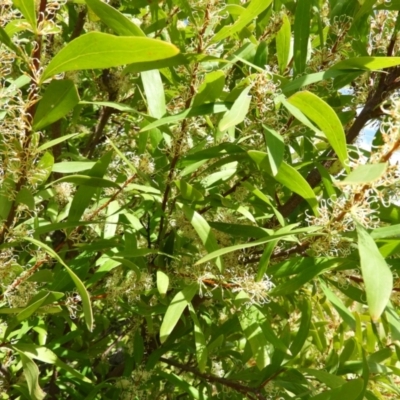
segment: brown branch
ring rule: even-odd
[[[261,394],[260,389],[246,386],[240,383],[235,382],[225,378],[221,378],[211,374],[206,373],[202,373],[196,369],[188,365],[182,364],[176,361],[167,358],[161,357],[159,360],[164,363],[169,365],[180,369],[185,372],[189,372],[198,377],[208,382],[213,383],[217,383],[225,386],[235,390],[240,393],[248,397],[253,396],[260,400],[266,400],[265,396]]]
[[[79,37],[83,29],[85,23],[85,19],[87,14],[87,10],[85,9],[79,12],[75,27],[70,37],[69,41],[71,41],[76,38]]]

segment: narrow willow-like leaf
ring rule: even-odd
[[[148,112],[152,117],[161,118],[166,112],[165,98],[164,87],[161,78],[160,72],[157,70],[149,70],[141,73],[141,77],[147,101],[148,107]]]
[[[363,227],[358,223],[356,224],[358,239],[358,248],[360,256],[361,268],[362,275],[363,277],[369,310],[372,320],[376,322],[379,318],[387,305],[390,298],[393,286],[393,278],[392,273],[385,260],[382,256],[376,244],[373,239]]]
[[[229,26],[225,26],[218,32],[214,36],[212,40],[212,44],[218,42],[235,33],[240,31],[246,27],[251,21],[261,13],[268,8],[272,1],[273,0],[251,0],[248,6],[244,12],[242,12],[240,16],[234,24]]]
[[[219,124],[219,130],[222,132],[243,122],[248,112],[251,100],[251,98],[248,94],[252,86],[245,88],[235,101],[232,106],[230,110],[228,110],[222,118]]]
[[[54,258],[64,267],[75,284],[80,295],[82,302],[84,315],[87,327],[90,332],[93,328],[93,314],[90,297],[84,285],[77,275],[73,272],[56,252],[47,245],[36,239],[29,237],[24,237],[23,240],[30,242],[43,249],[47,253]]]
[[[102,69],[146,61],[152,61],[161,60],[175,56],[179,51],[174,45],[158,40],[145,37],[119,37],[99,32],[90,32],[73,40],[60,50],[50,62],[44,71],[41,78],[41,82],[54,75],[59,73],[73,70],[96,69]]]
[[[351,69],[368,70],[378,70],[395,66],[400,65],[400,57],[373,57],[366,56],[362,57],[350,58],[349,59],[341,61],[333,66],[330,70],[347,70]]]
[[[79,102],[79,96],[76,88],[73,82],[69,80],[53,80],[49,85],[38,105],[33,122],[33,130],[39,130],[55,122],[70,112]]]
[[[303,73],[305,69],[306,65],[307,56],[308,48],[308,43],[310,31],[311,9],[312,0],[303,0],[296,3],[295,17],[294,28],[294,63],[295,71],[296,75]]]
[[[268,159],[273,176],[276,176],[278,173],[284,158],[285,145],[284,141],[282,137],[279,133],[274,130],[264,126],[267,150],[268,155]]]
[[[214,235],[208,223],[200,214],[193,210],[185,205],[182,207],[186,217],[191,223],[196,232],[199,236],[207,251],[210,253],[214,252],[219,249],[219,247]],[[224,268],[223,264],[222,259],[218,258],[216,261],[217,268],[222,272]]]
[[[350,400],[356,400],[363,389],[364,383],[363,379],[355,379],[347,382],[343,385],[337,388],[326,391],[312,397],[311,399],[320,400],[339,400],[343,399]]]
[[[225,75],[223,71],[219,70],[217,71],[213,71],[206,75],[202,84],[199,88],[197,93],[194,98],[192,103],[192,107],[200,106],[204,103],[212,103],[216,101],[222,93],[225,83]]]
[[[189,311],[194,324],[194,334],[196,350],[196,356],[200,372],[204,372],[207,364],[208,358],[208,353],[205,336],[200,324],[200,322],[197,316],[196,311],[190,302],[188,306],[189,307]]]
[[[79,135],[84,135],[81,133],[75,133],[71,134],[65,135],[59,138],[51,140],[43,144],[37,148],[38,151],[42,151],[52,147],[65,141],[66,141],[71,138],[75,137]],[[54,164],[53,167],[56,165],[58,164]]]
[[[318,202],[315,193],[306,180],[297,170],[285,162],[281,162],[278,173],[274,176],[270,167],[267,154],[259,151],[250,150],[248,153],[251,158],[255,161],[259,168],[264,170],[280,183],[295,193],[296,193],[305,199],[309,204],[313,210],[314,214],[318,215]]]
[[[11,39],[3,28],[0,25],[0,42],[1,42],[14,52],[19,55],[21,55],[21,52],[19,48],[13,43]]]
[[[33,31],[36,32],[37,28],[36,13],[36,9],[35,0],[13,0],[14,5],[20,10],[23,16],[24,16],[31,26]]]
[[[360,165],[355,169],[351,172],[349,174],[346,178],[341,181],[335,181],[336,185],[359,185],[368,184],[374,182],[378,180],[383,176],[386,171],[387,167],[387,163],[379,163],[375,164],[368,164]]]
[[[204,200],[204,197],[202,193],[191,185],[182,179],[174,182],[179,189],[183,198],[190,201],[200,201]]]
[[[95,165],[95,162],[89,161],[67,161],[63,162],[55,163],[52,168],[52,172],[65,173],[74,173],[89,170]]]
[[[179,320],[184,310],[192,300],[194,296],[198,290],[198,284],[193,284],[186,287],[175,295],[171,302],[163,319],[160,330],[160,340],[163,344],[167,339]]]
[[[22,363],[23,371],[28,387],[30,399],[35,400],[40,400],[44,399],[46,395],[41,388],[39,384],[39,370],[37,366],[30,357],[29,357],[23,352],[14,347],[14,349],[19,355]]]
[[[167,274],[160,270],[158,270],[157,273],[157,288],[161,296],[161,297],[165,297],[166,294],[168,290],[169,284],[169,279]]]
[[[297,93],[288,99],[289,102],[300,110],[322,130],[330,144],[336,153],[344,168],[348,170],[348,159],[346,139],[342,123],[332,108],[320,98],[314,94],[307,91],[303,91]]]
[[[119,35],[124,36],[145,36],[144,32],[135,24],[113,7],[99,0],[85,0],[85,1],[93,12],[99,17],[102,22],[112,29]]]
[[[115,188],[120,189],[120,186],[116,183],[112,181],[106,179],[88,176],[86,175],[72,175],[70,176],[66,176],[55,181],[48,185],[49,186],[64,182],[69,182],[74,184],[98,188],[104,188],[111,187]]]
[[[280,73],[283,74],[287,66],[289,58],[291,41],[291,25],[289,19],[285,13],[282,18],[282,25],[278,32],[276,36],[276,40],[277,54],[279,69]]]

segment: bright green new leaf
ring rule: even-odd
[[[40,185],[46,182],[50,175],[51,174],[54,163],[54,156],[49,152],[45,152],[41,158],[40,159],[36,166],[34,175],[33,176],[30,180],[30,182],[35,184]]]
[[[169,279],[167,274],[160,270],[158,270],[157,273],[157,288],[161,296],[161,297],[165,297],[166,294],[168,290],[169,284]]]
[[[65,182],[73,183],[77,185],[90,186],[90,187],[101,188],[113,187],[114,188],[120,189],[120,186],[116,183],[112,181],[106,179],[88,176],[86,175],[70,175],[59,179],[52,182],[48,186],[54,185],[58,183]]]
[[[23,16],[24,16],[31,26],[33,31],[35,32],[37,31],[36,10],[35,0],[13,0],[14,5],[20,10]]]
[[[55,57],[50,61],[41,78],[41,82],[58,73],[74,70],[95,69],[102,69],[146,61],[152,61],[161,60],[175,56],[179,51],[174,45],[158,40],[145,37],[120,37],[98,32],[90,32],[73,40],[57,53]]]
[[[191,303],[189,303],[188,306],[190,314],[194,324],[194,334],[196,350],[196,356],[200,372],[204,372],[207,364],[208,358],[208,353],[205,335],[201,327],[200,322],[197,316],[196,311]]]
[[[248,112],[251,100],[251,98],[248,94],[251,88],[251,86],[246,87],[242,92],[235,101],[230,109],[224,115],[219,123],[219,131],[223,132],[243,122]]]
[[[282,25],[278,32],[276,36],[276,42],[277,54],[279,69],[280,73],[283,74],[287,66],[289,60],[291,41],[291,25],[289,19],[285,13],[282,18]]]
[[[370,71],[393,67],[399,65],[400,65],[400,57],[373,57],[366,56],[360,57],[351,58],[341,61],[333,66],[330,70],[336,70],[340,69],[345,70],[357,69],[362,70],[370,70]]]
[[[284,141],[282,137],[279,133],[274,130],[264,126],[266,142],[268,156],[268,160],[270,164],[271,171],[273,176],[277,175],[283,161],[285,149],[285,145]]]
[[[361,269],[362,275],[363,277],[369,310],[372,320],[376,322],[379,318],[387,305],[390,298],[393,286],[393,278],[392,273],[385,260],[382,256],[375,242],[365,229],[358,223],[356,224],[358,237],[358,249],[360,257]]]
[[[141,77],[147,101],[148,107],[148,112],[150,116],[157,118],[161,118],[166,112],[165,98],[164,87],[161,78],[160,72],[157,70],[150,70],[141,73]]]
[[[101,21],[109,27],[114,30],[114,32],[121,36],[145,36],[144,32],[135,24],[113,7],[99,0],[85,0],[85,1],[93,12],[99,17]]]
[[[160,330],[160,339],[161,343],[164,343],[178,322],[184,310],[192,300],[194,296],[198,290],[198,283],[186,287],[175,295],[170,304],[164,317]]]
[[[344,168],[348,170],[348,158],[345,133],[341,121],[331,107],[319,97],[312,93],[307,91],[303,91],[297,93],[289,98],[288,102],[295,106],[300,110],[322,130],[330,144],[336,153]]]
[[[21,351],[16,348],[13,349],[19,354],[22,363],[23,371],[28,387],[30,398],[32,400],[40,400],[44,399],[46,395],[41,388],[39,384],[39,370],[37,366],[30,357],[28,357],[25,353]]]
[[[225,26],[218,32],[214,36],[212,40],[212,44],[218,42],[233,34],[242,30],[255,18],[261,13],[268,8],[272,1],[273,0],[251,0],[249,4],[245,10],[240,16],[235,23],[229,26]]]
[[[351,172],[349,174],[346,178],[341,181],[335,181],[336,185],[344,186],[345,185],[362,185],[369,184],[378,180],[383,176],[386,171],[387,167],[387,163],[379,163],[377,164],[368,164],[360,165],[355,169]]]
[[[190,201],[200,201],[204,200],[204,198],[203,194],[191,185],[182,179],[181,180],[175,181],[176,186],[178,187],[180,191],[183,198]]]
[[[69,80],[53,80],[49,85],[38,105],[33,122],[33,130],[39,130],[55,122],[70,112],[79,102],[79,96],[76,88],[73,82]]]
[[[206,75],[202,84],[199,88],[197,93],[194,98],[192,103],[192,107],[196,107],[201,105],[205,103],[212,103],[216,101],[222,93],[225,83],[225,75],[223,71],[219,70],[217,71],[213,71]]]
[[[311,207],[316,215],[318,214],[318,202],[314,192],[306,180],[295,168],[284,162],[280,164],[279,170],[276,176],[274,176],[269,165],[268,156],[266,153],[250,150],[252,151],[248,151],[249,156],[256,162],[260,169],[264,170],[280,183],[295,193],[296,193],[305,199]]]
[[[95,165],[95,162],[87,161],[64,161],[66,162],[61,162],[53,164],[52,172],[63,173],[74,173],[89,170]]]
[[[218,251],[219,247],[214,235],[209,225],[205,219],[198,213],[187,206],[183,205],[182,207],[186,217],[191,223],[196,232],[199,236],[207,251],[210,253]],[[220,272],[222,272],[224,268],[222,259],[218,258],[216,261],[216,264]]]
[[[77,275],[72,271],[57,253],[46,244],[45,244],[40,241],[30,237],[24,237],[23,240],[30,242],[46,251],[48,254],[54,258],[64,267],[75,284],[80,295],[82,302],[84,315],[87,327],[90,332],[93,328],[93,314],[90,297],[84,285]]]

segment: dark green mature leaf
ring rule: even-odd
[[[290,347],[291,354],[294,358],[301,351],[309,335],[309,329],[310,331],[312,312],[311,303],[306,297],[300,305],[301,315],[300,324],[296,335]]]
[[[17,54],[21,54],[21,52],[19,48],[13,43],[11,39],[2,27],[0,25],[0,42],[1,42],[7,46],[10,49]]]
[[[185,287],[184,289],[176,294],[172,300],[163,319],[160,329],[160,339],[161,343],[165,342],[174,328],[178,322],[183,312],[188,305],[192,300],[194,296],[198,290],[198,284],[196,283]]]
[[[200,372],[204,372],[208,361],[208,353],[206,341],[206,338],[200,324],[200,322],[197,316],[196,311],[191,303],[188,304],[190,314],[194,324],[194,336],[196,348],[196,356]]]
[[[304,72],[306,65],[307,56],[308,50],[308,44],[310,31],[311,9],[312,0],[303,0],[296,3],[295,19],[294,28],[294,64],[296,76]]]
[[[39,130],[49,125],[63,117],[77,105],[79,101],[79,96],[76,88],[73,82],[69,80],[53,80],[49,85],[38,105],[33,122],[33,130]]]
[[[73,70],[96,69],[98,68],[103,69],[133,63],[153,61],[166,59],[175,56],[179,51],[176,47],[169,43],[144,37],[120,37],[98,32],[90,32],[75,39],[58,52],[48,65],[42,75],[41,82],[54,75],[59,73]]]
[[[100,20],[112,29],[119,35],[124,36],[145,36],[144,32],[135,24],[113,7],[99,0],[85,0],[85,1],[93,12],[100,18]]]
[[[362,379],[355,379],[349,381],[343,385],[337,388],[324,392],[312,397],[312,399],[319,400],[344,400],[342,399],[351,400],[356,400],[360,393],[362,392],[364,383]]]

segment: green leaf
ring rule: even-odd
[[[341,61],[333,66],[330,70],[335,70],[339,69],[346,70],[356,69],[361,70],[370,70],[370,71],[383,69],[392,67],[400,65],[400,57],[372,57],[367,56],[363,57],[350,58],[346,60]]]
[[[356,323],[355,319],[353,315],[344,304],[340,298],[336,296],[336,294],[330,290],[326,284],[321,280],[320,279],[320,284],[322,289],[324,293],[327,298],[332,304],[344,321],[354,330],[356,329]]]
[[[65,135],[59,138],[51,140],[45,143],[37,148],[38,151],[42,151],[52,147],[69,139],[75,137],[79,135],[82,135],[82,133],[75,133],[71,134]]]
[[[28,188],[24,187],[18,192],[15,201],[20,204],[24,204],[28,206],[29,210],[33,211],[35,207],[35,200],[32,193],[31,192]]]
[[[169,279],[167,274],[160,270],[158,270],[157,273],[157,288],[161,296],[161,297],[165,297],[166,294],[168,290],[169,284]]]
[[[311,317],[312,313],[310,300],[307,298],[305,298],[300,306],[301,314],[300,325],[296,335],[290,347],[290,351],[293,357],[295,357],[299,354],[305,343],[309,335],[311,323]]]
[[[315,193],[306,180],[298,171],[286,163],[282,161],[277,175],[273,176],[267,154],[259,151],[249,150],[248,154],[256,163],[260,169],[264,170],[280,183],[295,193],[296,193],[305,199],[309,204],[313,210],[314,214],[318,215],[318,202]]]
[[[200,201],[204,200],[204,198],[203,194],[191,185],[182,179],[174,182],[180,191],[183,198],[190,201]]]
[[[40,159],[36,166],[34,175],[33,176],[30,180],[31,183],[35,184],[40,185],[46,182],[50,175],[51,174],[54,163],[54,159],[53,155],[49,152],[45,152],[45,153]]]
[[[343,167],[348,171],[348,158],[345,133],[344,132],[343,127],[338,117],[332,108],[320,98],[312,93],[307,91],[303,91],[297,93],[289,98],[288,102],[296,107],[300,110],[322,130],[341,162]]]
[[[171,302],[164,317],[160,330],[160,338],[161,344],[165,342],[170,334],[173,330],[180,318],[184,310],[192,300],[194,296],[198,290],[198,284],[196,283],[185,287],[182,291],[178,292],[174,297]]]
[[[150,130],[164,125],[178,122],[188,118],[203,115],[216,114],[228,111],[232,103],[211,103],[209,104],[204,104],[201,106],[190,108],[180,113],[162,118],[147,125],[141,129],[141,132],[149,131]]]
[[[208,358],[208,353],[205,336],[201,327],[200,322],[197,316],[196,311],[191,303],[189,303],[188,306],[190,314],[194,324],[194,335],[196,350],[196,356],[200,372],[204,372],[207,364]]]
[[[11,39],[3,28],[0,25],[0,42],[4,44],[10,49],[14,52],[19,55],[21,55],[21,52],[17,46],[13,43]]]
[[[38,346],[33,344],[17,343],[13,347],[33,359],[37,359],[38,360],[49,364],[53,364],[62,369],[68,372],[73,376],[87,383],[91,383],[92,381],[67,364],[60,360],[54,352],[47,348],[43,346]]]
[[[13,0],[14,5],[18,8],[29,23],[31,26],[33,31],[35,32],[37,31],[36,10],[35,1],[33,0]]]
[[[355,169],[349,173],[347,177],[341,181],[335,181],[336,185],[362,185],[371,183],[376,181],[380,179],[385,174],[387,167],[387,163],[379,163],[375,164],[368,164],[360,165]]]
[[[33,303],[24,308],[22,311],[17,314],[16,319],[20,322],[28,318],[39,309],[46,300],[50,293],[43,293],[43,296]]]
[[[166,112],[164,88],[161,78],[160,72],[157,70],[149,70],[141,73],[141,78],[143,83],[144,91],[146,96],[148,107],[148,111],[149,115],[157,118],[161,118]]]
[[[249,86],[241,92],[241,93],[235,101],[230,109],[224,115],[219,123],[219,131],[223,132],[243,122],[248,112],[251,100],[251,98],[248,94],[252,86]]]
[[[95,69],[103,69],[133,63],[161,60],[175,56],[179,51],[176,47],[169,43],[158,40],[145,37],[120,37],[98,32],[90,32],[73,40],[60,50],[50,62],[44,71],[41,78],[41,82],[58,73],[74,70]]]
[[[99,188],[104,188],[111,187],[115,188],[120,189],[120,186],[116,183],[112,181],[101,178],[93,177],[85,175],[73,175],[69,176],[66,176],[59,179],[50,183],[48,186],[51,186],[63,182],[75,183],[73,184]]]
[[[276,43],[278,63],[280,73],[283,74],[287,66],[289,59],[291,43],[291,25],[289,19],[285,13],[282,17],[282,25],[278,32],[276,36]]]
[[[199,236],[207,251],[213,254],[212,252],[218,251],[219,247],[214,235],[210,227],[205,219],[198,213],[187,206],[183,205],[182,207],[186,217],[191,223],[196,232]],[[222,272],[224,268],[222,260],[218,258],[216,261],[216,264],[220,272]],[[213,259],[218,257],[212,257]]]
[[[285,148],[285,144],[283,138],[279,133],[274,130],[264,126],[268,158],[271,170],[273,176],[276,176],[283,161]]]
[[[24,352],[20,351],[15,347],[13,347],[20,357],[23,369],[24,374],[28,387],[30,398],[32,400],[42,400],[46,395],[40,387],[39,384],[39,370],[37,366],[30,357],[27,356]]]
[[[33,238],[29,237],[24,237],[23,240],[30,242],[41,248],[58,261],[66,270],[76,286],[82,301],[84,315],[87,327],[90,332],[93,328],[93,314],[91,304],[90,297],[84,285],[77,275],[73,272],[56,252],[47,245]]]
[[[308,48],[308,44],[310,31],[311,9],[312,0],[303,0],[296,3],[295,17],[294,28],[294,67],[296,75],[303,73],[305,70],[307,58]]]
[[[234,301],[236,306],[240,311],[238,315],[241,327],[246,338],[250,345],[257,366],[261,371],[269,362],[269,358],[267,350],[268,348],[268,342],[264,334],[260,324],[264,322],[265,318],[263,314],[253,305],[247,306],[244,304],[250,300],[246,293],[242,291],[238,293]]]
[[[194,98],[192,103],[192,107],[200,106],[205,103],[212,103],[216,101],[222,93],[225,83],[225,75],[223,71],[219,70],[218,71],[214,71],[206,75],[203,82],[200,86]]]
[[[251,0],[244,12],[241,13],[241,14],[235,23],[229,26],[225,26],[218,32],[214,36],[211,43],[215,43],[220,41],[233,34],[242,30],[256,17],[269,7],[272,1],[273,0]]]
[[[145,36],[144,32],[135,24],[113,7],[99,0],[85,0],[85,1],[92,11],[99,17],[101,21],[109,27],[114,30],[114,32],[121,36]]]
[[[87,161],[65,161],[67,162],[62,162],[56,163],[53,165],[52,170],[53,172],[62,173],[74,173],[89,170],[95,165],[95,162]]]
[[[257,275],[255,281],[258,282],[262,280],[266,272],[269,265],[270,258],[275,248],[279,241],[277,239],[266,244],[264,251],[260,259],[257,270]]]
[[[326,385],[330,388],[336,388],[341,386],[345,384],[347,382],[342,377],[335,375],[334,375],[323,370],[318,370],[306,368],[299,371],[304,372],[309,375],[313,376]]]
[[[376,322],[379,318],[387,305],[390,298],[393,286],[393,278],[391,270],[386,263],[373,239],[363,227],[358,223],[356,224],[358,239],[358,248],[360,257],[361,269],[367,297],[367,301],[369,308],[369,312],[373,321]]]
[[[76,88],[73,82],[69,80],[53,80],[48,86],[43,96],[38,105],[33,122],[33,130],[39,130],[55,122],[63,117],[71,111],[79,102],[79,96]]]
[[[315,231],[320,229],[320,227],[310,227],[304,228],[295,229],[291,231],[283,233],[278,233],[282,231],[277,231],[276,234],[268,236],[268,237],[251,242],[227,247],[213,252],[205,256],[196,262],[195,265],[198,265],[204,263],[213,259],[232,252],[264,244],[277,239],[283,238],[286,236],[295,235],[295,234]]]
[[[309,399],[320,400],[344,400],[342,399],[351,400],[356,400],[359,395],[363,390],[364,382],[362,379],[354,379],[356,380],[351,380],[347,382],[343,385],[337,388],[327,391],[321,393]]]

